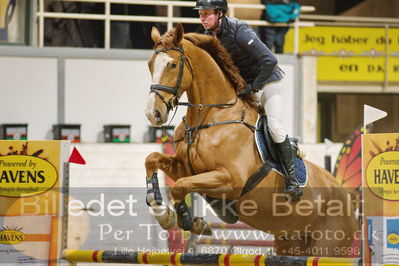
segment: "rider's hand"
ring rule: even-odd
[[[254,89],[252,84],[247,84],[242,92],[241,92],[237,95],[241,97],[242,96],[244,96],[250,94],[255,93],[258,91]]]

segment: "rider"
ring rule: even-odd
[[[269,131],[276,146],[286,172],[285,185],[285,192],[294,200],[298,200],[303,193],[296,179],[294,163],[294,152],[293,148],[282,123],[283,109],[284,102],[282,96],[283,87],[282,84],[284,73],[277,64],[277,59],[259,38],[253,29],[246,23],[235,18],[226,16],[228,6],[226,0],[196,0],[196,5],[194,9],[198,10],[201,23],[205,30],[205,34],[212,35],[219,39],[220,41],[230,54],[234,62],[239,69],[241,74],[248,84],[241,95],[255,93],[262,104],[265,110],[268,120]]]

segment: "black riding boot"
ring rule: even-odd
[[[298,183],[296,179],[296,174],[294,162],[295,157],[293,148],[287,136],[284,142],[280,143],[276,143],[278,150],[281,162],[282,162],[285,173],[285,193],[289,195],[289,198],[293,201],[298,201],[303,194],[303,192]]]

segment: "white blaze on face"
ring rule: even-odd
[[[169,62],[173,61],[173,57],[172,59],[168,54],[164,53],[159,53],[155,59],[154,64],[154,68],[152,84],[159,84],[160,81],[165,68]]]
[[[165,53],[159,53],[156,57],[154,63],[154,71],[152,77],[152,85],[159,84],[163,73],[168,63],[169,62],[173,60],[173,58],[172,58]],[[150,95],[146,110],[146,114],[148,118],[149,114],[151,116],[153,111],[155,107],[155,100],[156,94],[154,93],[150,93]]]

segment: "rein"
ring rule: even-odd
[[[199,125],[201,113],[204,107],[213,108],[213,107],[222,108],[228,108],[234,106],[238,101],[238,96],[233,103],[202,104],[195,105],[189,102],[179,102],[179,94],[181,87],[184,69],[184,64],[186,60],[186,56],[184,54],[184,49],[181,47],[173,48],[164,48],[159,50],[155,50],[156,54],[172,50],[178,51],[180,54],[180,65],[179,72],[176,85],[173,87],[157,84],[151,85],[150,89],[150,93],[154,93],[160,97],[160,98],[167,107],[168,111],[172,110],[174,108],[173,104],[176,103],[176,106],[186,106],[189,108],[198,107],[197,121],[195,126],[191,126],[187,124],[183,116],[183,121],[185,128],[185,136],[180,139],[173,141],[176,143],[183,140],[186,136],[188,140],[187,143],[187,159],[190,170],[192,173],[192,175],[196,175],[194,169],[191,163],[190,156],[189,152],[194,139],[193,137],[193,133],[198,132],[197,131],[219,125],[234,124],[242,124],[248,127],[253,131],[257,129],[256,126],[250,124],[244,121],[246,114],[246,105],[243,106],[241,117],[239,120],[232,120],[220,122],[216,122],[203,124]],[[158,91],[162,91],[175,95],[168,103],[166,100]]]

